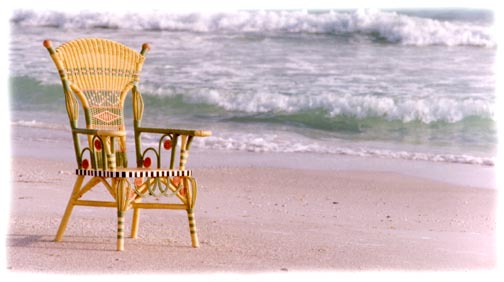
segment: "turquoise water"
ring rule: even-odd
[[[121,42],[137,50],[146,41],[153,47],[147,57],[142,76],[141,88],[146,104],[145,124],[210,129],[215,133],[213,137],[196,141],[194,145],[203,150],[270,152],[305,152],[489,165],[493,165],[497,142],[495,118],[495,77],[493,65],[496,51],[492,25],[492,12],[475,10],[452,10],[392,11],[358,10],[354,11],[295,11],[173,14],[160,12],[148,14],[81,13],[77,15],[46,12],[17,11],[11,18],[11,96],[12,122],[14,127],[48,129],[45,140],[51,140],[51,129],[66,130],[64,102],[56,71],[41,43],[45,39],[51,39],[55,45],[80,37],[103,37]]]

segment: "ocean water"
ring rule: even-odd
[[[497,132],[495,118],[495,68],[496,45],[492,11],[482,10],[374,10],[294,11],[242,11],[222,13],[193,13],[179,14],[164,12],[118,14],[88,12],[76,13],[15,11],[11,18],[10,67],[10,87],[11,119],[13,129],[31,130],[38,133],[22,137],[55,144],[71,142],[58,73],[41,42],[50,38],[56,46],[67,41],[82,37],[100,37],[118,41],[138,51],[145,41],[151,44],[141,77],[141,89],[145,102],[144,125],[177,128],[197,128],[213,130],[214,136],[196,140],[193,146],[198,150],[215,151],[238,151],[340,155],[456,163],[472,165],[493,166],[497,147]]]

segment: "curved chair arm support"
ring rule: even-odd
[[[118,130],[102,130],[78,128],[72,128],[72,132],[75,137],[77,134],[88,135],[89,145],[81,150],[78,137],[74,138],[76,150],[81,152],[77,154],[77,160],[79,169],[83,168],[87,169],[83,162],[83,156],[85,152],[89,152],[91,155],[91,167],[96,168],[110,169],[112,170],[116,169],[118,165],[122,167],[127,166],[127,160],[124,156],[117,160],[115,154],[121,152],[116,150],[115,143],[116,138],[124,138],[126,135],[126,131]]]
[[[136,156],[137,156],[137,167],[149,167],[152,163],[149,157],[146,156],[148,152],[154,152],[158,168],[161,168],[161,153],[163,149],[171,151],[169,168],[174,170],[177,152],[176,147],[179,146],[179,169],[183,170],[188,159],[190,146],[194,137],[204,137],[211,136],[211,131],[203,130],[167,129],[169,128],[148,128],[137,126],[135,128]],[[147,133],[160,134],[161,136],[159,140],[157,148],[151,147],[142,150],[141,133]]]

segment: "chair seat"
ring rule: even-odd
[[[181,170],[159,169],[135,168],[125,168],[127,169],[105,170],[81,169],[76,169],[76,174],[82,176],[104,177],[111,178],[123,178],[146,177],[188,177],[192,176],[192,170]]]

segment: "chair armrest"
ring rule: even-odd
[[[169,134],[184,135],[188,136],[199,137],[207,137],[212,135],[212,132],[207,130],[193,130],[177,129],[157,128],[153,128],[137,127],[136,130],[140,133],[150,133]]]
[[[124,150],[125,145],[120,145],[125,141],[118,140],[117,144],[115,140],[122,139],[126,136],[126,131],[122,130],[105,130],[81,128],[74,127],[72,130],[74,145],[79,170],[82,168],[86,169],[90,167],[94,169],[115,169],[118,167],[127,167],[127,161],[126,154]],[[82,148],[78,134],[87,135],[89,143]],[[84,155],[87,151],[90,155],[91,161],[84,159]],[[115,146],[119,143],[119,147]]]
[[[77,128],[73,128],[72,131],[74,133],[90,135],[104,136],[117,137],[122,137],[126,136],[126,131],[114,130],[101,130],[91,129]]]
[[[151,163],[152,163],[150,158],[146,157],[147,153],[152,153],[157,164],[157,168],[161,168],[161,163],[162,149],[171,151],[170,156],[170,169],[174,169],[175,165],[176,152],[175,148],[180,147],[179,162],[179,169],[184,170],[189,154],[189,149],[194,137],[204,137],[211,136],[211,131],[203,130],[190,130],[180,129],[158,128],[150,128],[135,126],[135,138],[137,162],[137,167],[150,167]],[[141,139],[142,133],[162,134],[163,136],[159,140],[157,148],[152,146],[142,150]],[[170,142],[165,143],[164,139],[169,136]],[[181,142],[178,141],[180,137]]]

